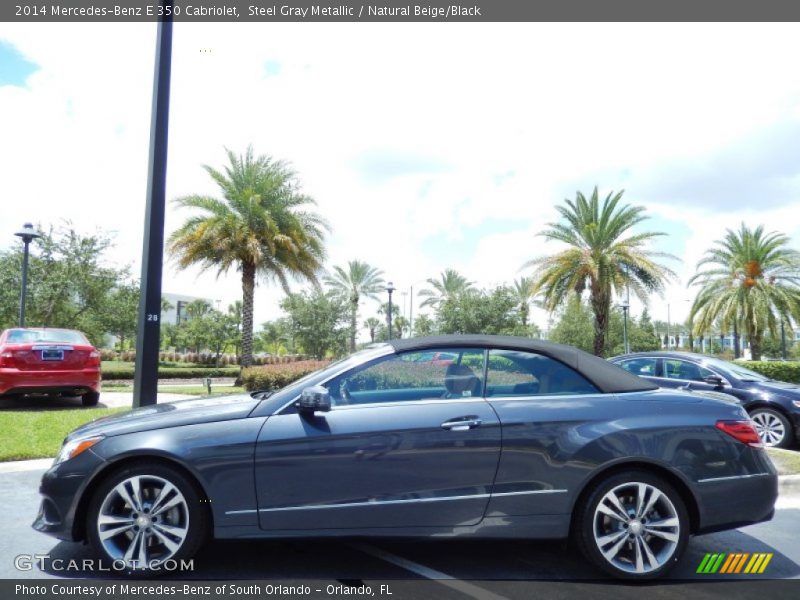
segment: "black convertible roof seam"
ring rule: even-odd
[[[602,393],[619,393],[654,390],[659,388],[650,382],[631,373],[603,359],[572,347],[541,340],[513,336],[467,335],[443,335],[419,338],[397,339],[388,342],[396,352],[458,346],[493,348],[533,352],[544,355],[559,361],[574,369],[597,387]]]

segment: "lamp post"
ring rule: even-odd
[[[781,317],[781,350],[782,360],[786,360],[787,356],[786,349],[786,341],[785,332],[784,319],[782,315]]]
[[[392,293],[396,290],[392,282],[388,282],[386,290],[388,293],[388,339],[391,340],[392,338]]]
[[[620,306],[623,312],[623,341],[624,353],[626,354],[630,353],[629,343],[628,336],[628,313],[630,306],[629,302],[627,299],[622,302]]]
[[[25,223],[22,229],[14,234],[22,239],[24,246],[20,297],[19,316],[19,327],[25,327],[25,307],[27,287],[27,277],[29,257],[29,246],[32,240],[38,238],[43,237],[33,227],[32,223]]]
[[[667,307],[667,350],[670,350],[671,344],[671,326],[670,309],[670,305],[668,302]]]

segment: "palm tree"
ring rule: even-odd
[[[530,303],[541,305],[533,299],[536,295],[533,277],[522,277],[513,282],[511,289],[516,301],[523,328],[527,327],[530,310]]]
[[[760,360],[764,333],[776,336],[782,319],[800,319],[800,253],[788,247],[789,237],[778,232],[765,233],[762,225],[750,230],[743,222],[738,231],[728,229],[723,239],[717,241],[697,265],[698,271],[689,281],[689,285],[698,285],[700,289],[693,303],[690,313],[696,335],[715,330],[715,322],[724,331],[733,330],[744,334],[749,342],[752,360]]]
[[[371,317],[366,319],[363,326],[369,330],[371,343],[375,343],[375,338],[376,332],[381,323],[376,317]]]
[[[446,300],[455,298],[462,293],[472,288],[473,283],[469,281],[463,276],[453,269],[447,269],[440,274],[440,280],[430,278],[425,281],[434,289],[423,289],[419,291],[418,296],[427,298],[420,304],[420,307],[430,306],[435,307]]]
[[[350,351],[355,352],[359,301],[362,297],[370,299],[378,299],[378,293],[382,291],[384,282],[381,271],[364,262],[354,260],[349,262],[346,270],[338,266],[333,266],[333,273],[325,277],[325,283],[331,288],[333,292],[346,300],[350,306],[351,325],[350,330]]]
[[[241,366],[252,365],[253,307],[256,278],[276,280],[288,294],[290,277],[308,280],[315,284],[324,259],[323,233],[327,226],[322,217],[305,209],[315,201],[300,192],[295,172],[286,163],[267,156],[254,157],[252,148],[248,147],[246,153],[238,156],[226,149],[229,163],[222,172],[205,164],[204,169],[220,188],[222,199],[200,195],[185,196],[174,200],[181,207],[197,209],[203,213],[191,217],[169,237],[168,250],[182,269],[197,264],[204,270],[215,268],[218,276],[233,267],[241,272],[242,290],[242,349]]]
[[[630,233],[631,228],[647,219],[642,206],[620,205],[623,192],[611,193],[601,202],[596,186],[588,199],[578,191],[575,200],[565,200],[566,206],[556,207],[562,218],[561,222],[548,224],[548,229],[538,234],[546,239],[566,243],[569,247],[553,255],[533,259],[523,266],[535,266],[537,283],[534,291],[543,293],[543,305],[552,312],[567,300],[572,293],[581,294],[588,287],[594,320],[594,334],[593,351],[598,356],[604,355],[612,297],[615,292],[619,294],[628,286],[645,304],[650,293],[663,291],[666,281],[675,276],[671,270],[657,262],[655,258],[676,258],[668,254],[648,250],[647,245],[656,237],[664,234],[656,232]]]

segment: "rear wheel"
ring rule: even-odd
[[[759,408],[752,411],[750,415],[754,423],[760,439],[765,446],[772,447],[785,448],[791,446],[793,439],[790,422],[783,414],[775,410],[766,408]]]
[[[209,529],[209,518],[196,485],[177,469],[159,463],[141,463],[115,473],[98,487],[90,503],[87,521],[87,536],[92,546],[108,564],[116,565],[124,563],[129,574],[153,576],[163,572],[174,561],[190,559],[207,537]]]
[[[602,570],[618,578],[635,579],[650,579],[662,576],[670,570],[682,555],[689,538],[689,517],[682,498],[667,482],[644,471],[630,471],[611,476],[592,490],[579,509],[575,533],[578,544],[586,558]]]
[[[98,405],[100,393],[91,391],[86,393],[81,396],[82,406],[86,407],[90,407]]]

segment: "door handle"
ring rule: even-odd
[[[483,423],[478,417],[466,417],[447,421],[441,424],[441,428],[453,431],[465,431],[479,426]]]

